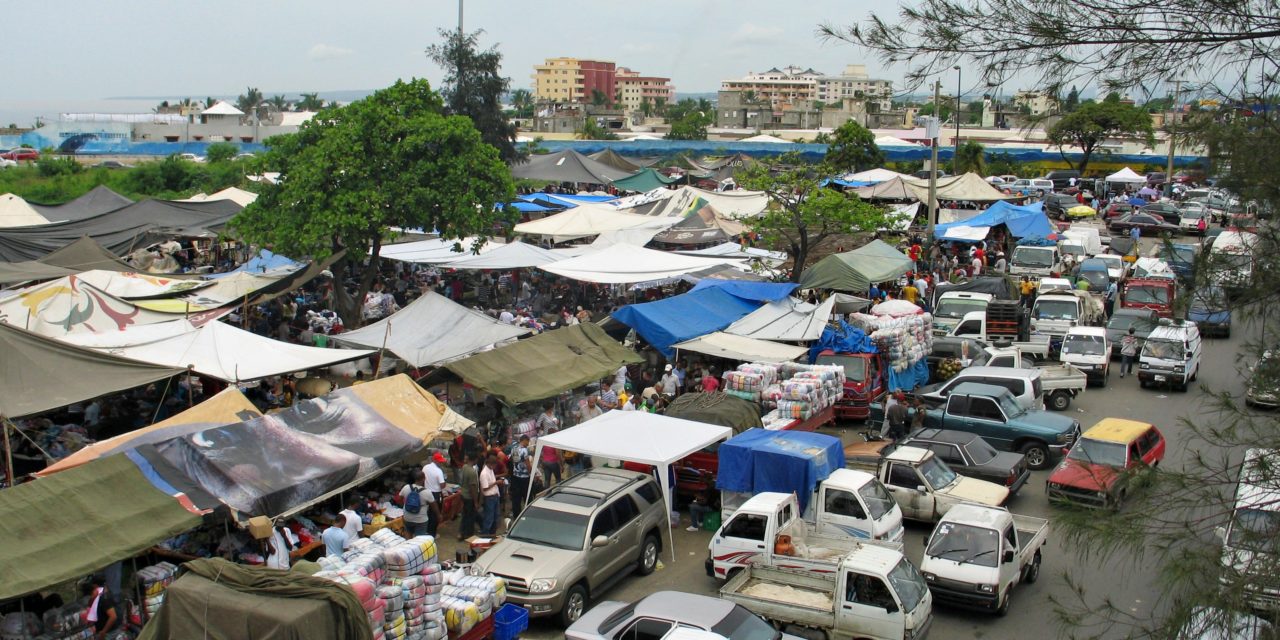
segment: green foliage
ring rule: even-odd
[[[526,89],[520,88],[511,92],[511,104],[514,109],[516,117],[527,118],[534,116],[535,104],[534,99],[530,91]]]
[[[150,193],[181,192],[193,189],[198,183],[199,167],[195,163],[181,159],[176,154],[159,161],[141,163],[128,173],[134,191]]]
[[[593,88],[591,92],[591,101],[594,106],[604,106],[609,102],[609,98],[605,93],[598,89]]]
[[[873,231],[886,225],[886,212],[881,208],[862,201],[856,195],[846,194],[819,186],[821,178],[831,172],[829,167],[805,163],[799,153],[791,152],[778,158],[778,168],[771,168],[764,163],[756,164],[734,177],[744,188],[768,193],[770,205],[762,215],[747,222],[751,230],[760,236],[768,246],[784,248],[792,260],[791,281],[798,282],[807,266],[809,255],[831,235]]]
[[[50,177],[64,175],[73,175],[79,173],[83,170],[83,166],[72,157],[44,156],[36,165],[37,169],[41,176]]]
[[[943,101],[941,105],[936,105],[933,103],[926,104],[921,107],[918,113],[922,116],[931,116],[935,115],[935,108],[937,111],[937,117],[944,122],[948,119],[953,111],[953,108],[947,103],[950,101]]]
[[[1080,97],[1078,89],[1073,85],[1065,100],[1062,103],[1062,109],[1064,113],[1070,113],[1076,111],[1080,104]]]
[[[584,140],[618,140],[619,136],[611,131],[607,128],[602,126],[593,118],[589,116],[584,121],[584,125],[577,131],[575,137]]]
[[[238,109],[248,115],[253,115],[256,110],[264,103],[264,95],[256,88],[252,87],[248,87],[245,93],[238,96],[235,105]]]
[[[268,152],[259,160],[266,170],[281,171],[282,181],[264,189],[259,199],[239,214],[231,224],[246,240],[290,254],[323,258],[345,249],[347,253],[335,266],[339,282],[348,275],[356,276],[360,285],[353,295],[340,286],[335,293],[336,309],[351,326],[359,325],[358,303],[372,285],[380,260],[376,253],[390,227],[436,229],[444,239],[491,235],[495,223],[511,221],[510,212],[494,212],[493,203],[509,201],[515,194],[511,174],[493,146],[487,145],[468,117],[446,115],[443,101],[424,79],[398,83],[305,123],[297,133],[268,139]]]
[[[843,124],[834,131],[831,142],[824,159],[825,164],[837,173],[857,172],[881,166],[884,162],[884,154],[875,143],[875,134],[855,121],[851,120]]]
[[[1083,153],[1078,166],[1072,166],[1083,174],[1091,157],[1100,144],[1109,138],[1120,135],[1135,136],[1144,139],[1148,145],[1154,144],[1154,132],[1150,115],[1144,109],[1118,102],[1086,102],[1057,121],[1046,133],[1047,140],[1054,146],[1079,146]],[[1064,160],[1072,164],[1063,153]]]
[[[205,154],[206,159],[209,164],[215,164],[227,162],[231,160],[239,153],[239,149],[236,145],[226,142],[219,142],[208,145]]]
[[[985,162],[987,175],[1016,175],[1020,177],[1029,177],[1033,175],[1041,175],[1032,171],[1025,165],[1007,153],[1002,152],[993,154],[986,158]]]
[[[954,173],[958,175],[970,172],[985,175],[986,165],[984,155],[984,148],[980,143],[970,140],[960,145],[953,163]]]
[[[831,133],[825,132],[819,132],[814,136],[813,143],[820,144],[832,144],[834,139]]]
[[[310,111],[315,112],[323,109],[323,100],[318,97],[318,93],[302,93],[300,98],[296,104],[297,108],[302,111]]]
[[[429,58],[446,71],[440,93],[444,97],[447,114],[469,117],[482,136],[483,141],[497,149],[504,162],[518,161],[523,157],[515,147],[516,128],[502,112],[502,98],[508,91],[510,80],[500,74],[502,56],[495,47],[482,51],[477,48],[480,31],[469,33],[441,30],[442,43],[430,45],[426,52]]]

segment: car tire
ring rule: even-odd
[[[560,621],[563,626],[567,628],[577,621],[587,609],[588,599],[586,590],[582,584],[574,584],[567,592],[565,598],[563,607],[560,613]]]
[[[1194,371],[1193,370],[1190,380],[1194,382],[1198,379],[1198,364],[1196,368]]]
[[[1064,391],[1056,391],[1049,396],[1048,403],[1049,408],[1058,411],[1064,411],[1070,406],[1071,398],[1070,394]]]
[[[655,571],[658,560],[659,550],[658,542],[653,534],[647,534],[641,546],[640,556],[637,571],[639,575],[646,576],[651,574]]]
[[[1027,584],[1033,584],[1038,580],[1040,573],[1042,557],[1040,551],[1037,551],[1033,559],[1033,562],[1028,567],[1023,581]]]
[[[1103,374],[1099,380],[1099,386],[1104,388],[1108,385],[1109,379],[1109,367],[1104,370]]]
[[[1052,464],[1050,460],[1049,449],[1044,443],[1034,441],[1025,444],[1020,448],[1020,452],[1025,456],[1029,467],[1036,470],[1041,470],[1049,468]]]
[[[999,617],[1005,617],[1008,613],[1010,606],[1010,594],[1007,590],[995,611],[995,614]]]

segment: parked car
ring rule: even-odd
[[[1196,289],[1191,295],[1190,305],[1187,311],[1187,319],[1195,322],[1203,336],[1218,336],[1230,339],[1232,314],[1230,305],[1224,289],[1218,285],[1210,284]]]
[[[1141,471],[1158,465],[1165,455],[1166,442],[1159,430],[1151,423],[1115,418],[1105,418],[1082,434],[1063,461],[1057,466],[1047,481],[1047,495],[1051,503],[1066,503],[1089,507],[1118,509],[1126,499],[1133,482],[1142,476]]]
[[[1043,201],[1045,213],[1051,218],[1064,219],[1068,216],[1066,211],[1079,205],[1079,203],[1074,196],[1063,194],[1049,194],[1044,197]]]
[[[1120,356],[1120,341],[1127,333],[1129,328],[1133,328],[1135,337],[1139,340],[1139,352],[1142,344],[1159,322],[1157,313],[1154,309],[1140,308],[1116,308],[1106,326],[1107,341],[1111,344],[1111,355],[1114,359]]]
[[[1189,235],[1204,235],[1211,223],[1207,212],[1196,210],[1183,210],[1178,222],[1179,227],[1182,232]],[[1204,224],[1204,228],[1199,227],[1202,220]]]
[[[565,631],[564,636],[570,640],[609,640],[620,639],[663,638],[673,629],[682,627],[712,632],[718,637],[754,640],[773,640],[779,637],[771,625],[744,607],[718,598],[676,591],[658,591],[630,604],[618,601],[605,601],[598,603]],[[788,640],[799,640],[784,633],[781,637]]]
[[[961,431],[932,428],[925,428],[914,433],[901,444],[930,450],[950,467],[961,475],[984,480],[1008,487],[1011,495],[1015,495],[1031,476],[1025,457],[1022,453],[997,450],[979,435]]]
[[[11,160],[15,162],[34,162],[40,159],[40,153],[36,149],[23,147],[12,149],[0,155],[0,158]]]
[[[646,576],[654,571],[662,547],[667,515],[660,488],[650,475],[622,469],[596,468],[556,484],[530,503],[512,525],[506,538],[485,552],[470,569],[473,575],[491,574],[505,579],[509,601],[526,608],[535,617],[558,615],[563,626],[573,625],[586,610],[591,598],[598,598],[622,576],[633,571]]]
[[[1053,182],[1055,189],[1065,189],[1072,186],[1077,186],[1081,184],[1081,173],[1077,170],[1055,170],[1047,173],[1044,177],[1045,180],[1049,180]]]
[[[1274,409],[1280,406],[1280,359],[1275,351],[1265,350],[1258,361],[1250,367],[1250,375],[1246,387],[1246,394],[1245,401],[1247,406],[1254,406]]]
[[[1133,212],[1135,206],[1125,201],[1118,200],[1110,202],[1104,212],[1104,218],[1115,218]]]
[[[1163,219],[1150,215],[1141,213],[1133,213],[1107,220],[1107,228],[1113,232],[1127,232],[1134,228],[1138,228],[1141,235],[1146,235],[1150,236],[1164,234],[1172,235],[1179,231],[1178,225],[1166,223]]]
[[[1167,181],[1166,173],[1162,172],[1152,172],[1147,174],[1146,173],[1147,186],[1152,187],[1156,187],[1163,184]]]
[[[1182,212],[1177,206],[1171,203],[1161,201],[1142,206],[1139,210],[1139,212],[1158,217],[1170,224],[1178,225],[1181,218]]]

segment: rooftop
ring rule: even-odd
[[[1105,418],[1086,431],[1081,437],[1095,440],[1127,444],[1135,439],[1153,426],[1149,423],[1117,418]]]

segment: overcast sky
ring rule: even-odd
[[[400,78],[425,77],[436,83],[442,74],[423,54],[425,47],[438,40],[437,29],[457,26],[456,0],[337,2],[326,0],[219,0],[213,3],[164,0],[30,1],[6,3],[5,22],[27,44],[9,48],[0,67],[0,123],[75,110],[129,111],[129,105],[98,102],[108,97],[237,95],[250,85],[268,93],[380,88]],[[836,74],[848,63],[866,63],[871,76],[900,80],[903,69],[885,69],[874,57],[848,44],[821,41],[815,34],[819,22],[851,23],[865,18],[872,9],[895,10],[896,1],[850,0],[649,0],[641,3],[612,0],[550,0],[536,3],[508,0],[466,0],[465,29],[484,29],[483,44],[499,46],[513,88],[529,87],[533,65],[548,57],[565,56],[610,60],[648,74],[671,77],[679,92],[717,91],[721,80],[790,63]]]

